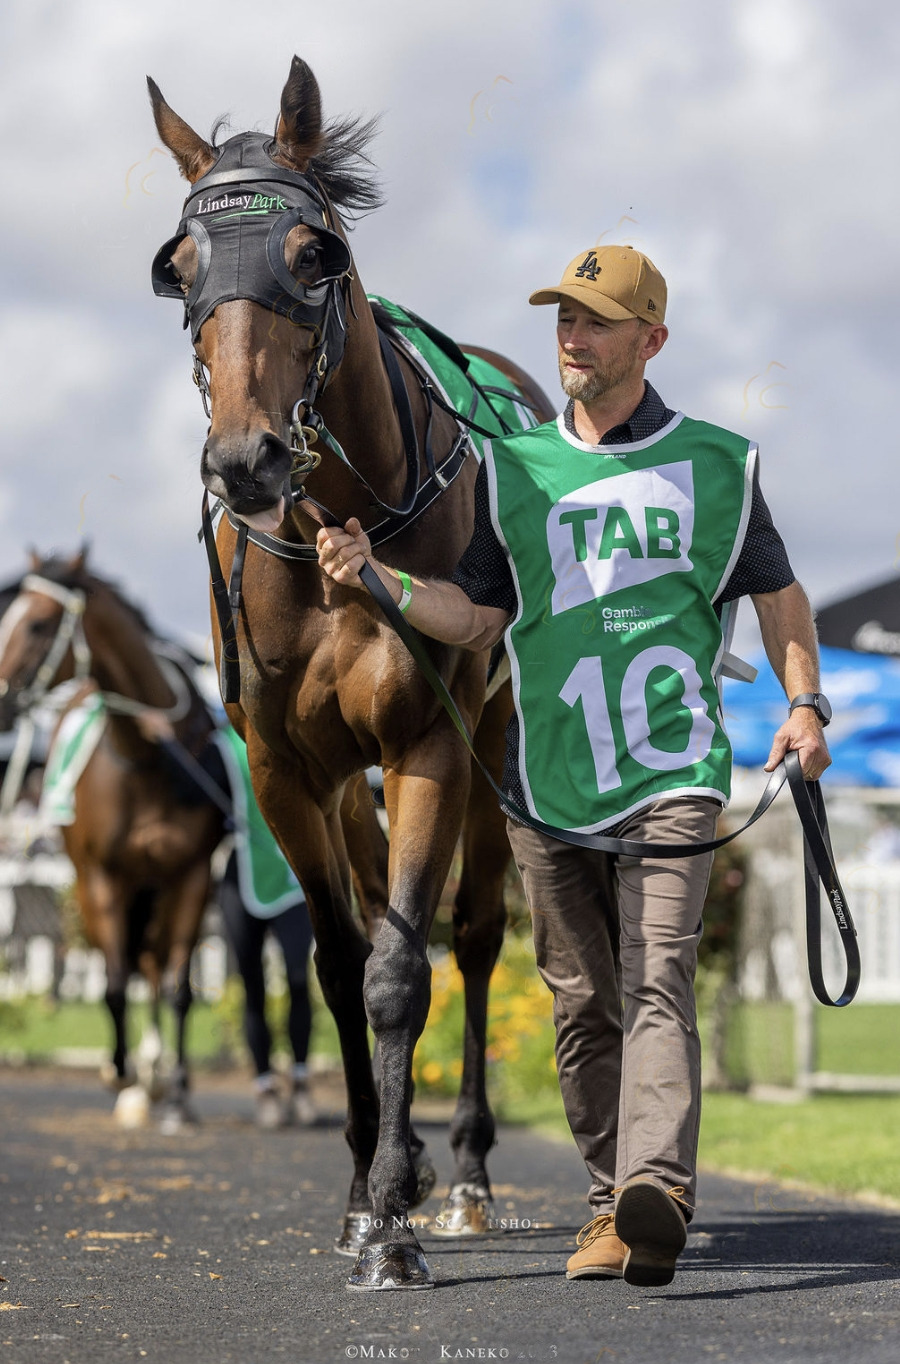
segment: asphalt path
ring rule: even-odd
[[[91,1075],[0,1070],[0,1364],[104,1364],[108,1360],[154,1364],[337,1364],[349,1360],[403,1359],[423,1364],[449,1359],[559,1360],[560,1364],[697,1364],[700,1360],[792,1364],[848,1360],[855,1364],[895,1364],[900,1358],[900,1214],[857,1204],[837,1203],[771,1183],[703,1176],[698,1209],[675,1282],[664,1289],[635,1289],[620,1281],[566,1281],[563,1266],[586,1214],[584,1170],[573,1147],[504,1127],[491,1161],[499,1215],[519,1220],[519,1229],[462,1246],[420,1234],[437,1286],[431,1291],[355,1293],[345,1287],[350,1261],[331,1252],[350,1172],[337,1090],[319,1091],[326,1118],[315,1130],[257,1131],[247,1084],[199,1076],[195,1097],[201,1124],[187,1133],[166,1137],[153,1128],[122,1132],[112,1121],[112,1101]],[[443,1181],[451,1172],[444,1121],[419,1122]],[[434,1196],[421,1212],[437,1210]]]

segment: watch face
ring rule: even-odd
[[[812,708],[816,713],[823,725],[828,725],[832,718],[832,708],[826,696],[820,693],[805,693],[795,697],[790,706],[791,713],[799,706],[806,706]]]

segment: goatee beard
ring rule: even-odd
[[[561,386],[568,397],[584,402],[591,402],[604,393],[608,387],[605,376],[595,370],[585,374],[573,372],[568,364],[560,359],[559,366]]]

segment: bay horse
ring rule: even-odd
[[[214,730],[212,721],[178,650],[155,637],[144,616],[108,583],[88,570],[84,551],[71,558],[31,556],[30,570],[0,623],[0,728],[9,729],[22,713],[67,679],[80,683],[62,713],[56,732],[83,702],[101,697],[105,721],[98,741],[74,786],[74,820],[61,827],[65,848],[75,870],[77,898],[87,940],[104,954],[107,975],[106,1002],[113,1022],[114,1045],[107,1079],[120,1091],[133,1083],[126,1033],[126,989],[130,976],[138,970],[150,984],[152,1016],[157,1043],[161,996],[170,996],[176,1022],[176,1060],[160,1124],[171,1132],[192,1119],[184,1032],[192,999],[189,970],[210,888],[210,859],[223,834],[224,816],[209,780],[203,790],[191,778]],[[151,731],[162,719],[173,738],[161,745]]]
[[[348,1285],[360,1289],[432,1287],[433,1279],[407,1212],[419,1195],[424,1158],[410,1123],[413,1051],[430,1007],[427,935],[462,830],[464,861],[454,912],[454,949],[465,983],[466,1016],[461,1087],[450,1130],[456,1172],[434,1230],[460,1236],[493,1229],[486,1157],[496,1133],[485,1090],[486,993],[506,925],[502,883],[510,855],[503,814],[449,719],[376,605],[327,578],[315,563],[315,531],[355,515],[375,537],[385,561],[409,572],[447,577],[472,535],[475,463],[468,426],[426,380],[381,309],[367,299],[348,248],[345,219],[380,202],[366,150],[373,125],[347,120],[323,123],[319,86],[307,63],[294,57],[272,139],[252,132],[208,143],[169,107],[153,80],[148,83],[157,130],[191,188],[178,232],[158,253],[152,271],[156,293],[182,298],[194,348],[194,373],[211,420],[201,459],[201,481],[224,508],[212,556],[214,603],[226,590],[215,559],[231,577],[228,609],[213,614],[229,719],[245,739],[258,804],[305,889],[314,927],[318,976],[339,1031],[348,1093],[347,1137],[355,1165],[337,1251],[356,1257]],[[349,864],[339,816],[343,791],[355,772],[380,764],[390,830],[387,913],[373,941],[358,931],[352,913]],[[489,770],[498,778],[511,702],[508,686],[485,704],[488,657],[426,641]],[[486,350],[466,347],[467,356],[488,359],[542,421],[552,414],[548,399],[518,367]],[[380,1089],[373,1080],[366,1025],[373,1029],[380,1058]]]

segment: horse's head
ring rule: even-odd
[[[76,675],[79,665],[78,653],[82,647],[81,622],[87,592],[86,554],[84,550],[71,559],[42,559],[33,552],[30,556],[30,570],[21,581],[18,593],[0,620],[0,730],[10,730],[21,712],[40,699],[54,685]]]
[[[170,109],[153,81],[148,82],[158,133],[192,186],[177,232],[154,260],[153,280],[156,293],[182,298],[196,353],[195,375],[204,389],[203,369],[208,370],[211,422],[201,461],[202,482],[237,514],[268,530],[280,524],[292,462],[291,429],[299,399],[311,406],[317,390],[327,384],[342,359],[346,327],[345,300],[352,258],[332,202],[370,208],[378,199],[371,181],[348,171],[349,159],[360,156],[370,129],[347,123],[323,127],[319,88],[309,67],[295,56],[281,99],[281,111],[273,138],[246,132],[220,145],[204,140]]]

